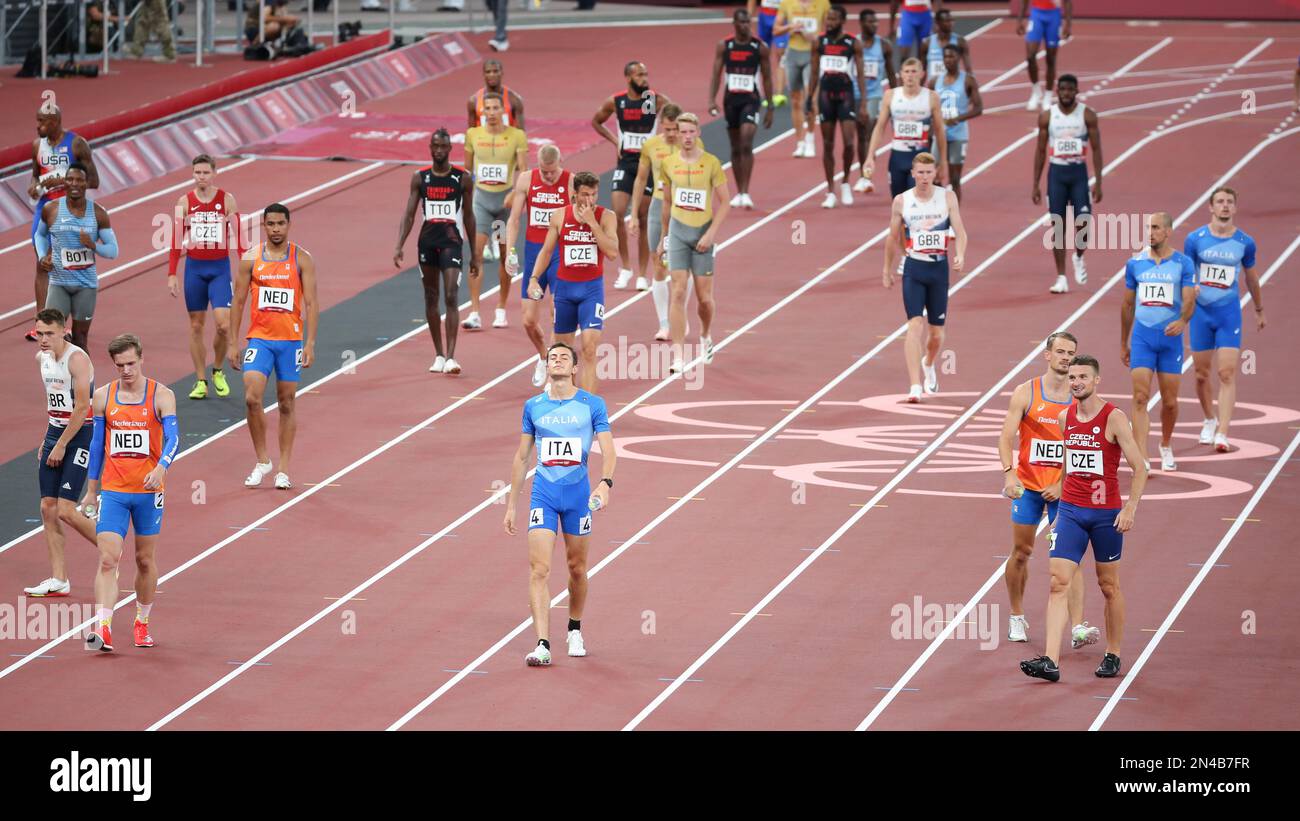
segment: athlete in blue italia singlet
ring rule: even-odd
[[[531,572],[529,594],[537,645],[524,659],[529,666],[545,666],[551,663],[549,636],[550,594],[547,580],[557,531],[563,528],[569,572],[569,619],[567,639],[569,656],[586,656],[581,629],[581,618],[587,594],[587,555],[593,512],[608,505],[616,458],[614,444],[604,399],[576,387],[573,380],[577,367],[576,354],[567,344],[557,342],[547,350],[547,366],[550,383],[546,391],[527,401],[523,411],[521,440],[514,460],[504,525],[507,535],[516,535],[515,506],[531,449],[537,446],[537,462],[529,506],[528,539]],[[594,441],[600,445],[603,477],[592,492],[586,464]]]

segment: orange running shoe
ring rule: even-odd
[[[133,627],[134,633],[134,642],[136,647],[146,648],[154,646],[154,641],[149,632],[148,623],[136,620]]]
[[[113,652],[110,626],[101,624],[95,627],[91,633],[86,636],[85,643],[86,649],[91,650],[97,650],[105,652]]]

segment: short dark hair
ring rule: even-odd
[[[1066,73],[1058,77],[1057,82],[1058,86],[1062,84],[1067,83],[1074,85],[1077,89],[1078,85],[1078,80],[1076,76],[1072,74]]]
[[[1063,331],[1057,331],[1048,336],[1045,341],[1045,350],[1050,350],[1057,339],[1066,339],[1075,344],[1077,349],[1078,342],[1077,338],[1069,332]]]
[[[115,358],[116,356],[133,348],[136,352],[137,356],[142,357],[143,353],[142,346],[140,340],[135,334],[125,333],[119,335],[109,342],[108,349],[111,358]]]
[[[846,8],[841,4],[836,3],[831,5],[829,10],[837,12],[843,21],[848,19],[848,13]]]
[[[642,65],[642,62],[638,60],[631,60],[625,64],[624,71],[625,78],[631,75],[636,66]]]
[[[942,51],[946,52],[951,51],[959,55],[960,57],[961,51],[960,47],[953,43],[948,44],[944,45]]]
[[[952,13],[949,9],[945,7],[937,11],[934,15],[935,19],[942,17],[947,17],[951,18]]]
[[[733,21],[738,20],[742,15],[748,20],[749,14],[746,8],[741,7],[736,9],[733,13]]]
[[[574,190],[581,188],[593,188],[599,186],[599,179],[594,173],[587,171],[581,171],[574,175],[572,179],[571,186]]]
[[[286,206],[281,203],[274,203],[267,206],[266,207],[263,212],[263,218],[271,214],[283,214],[287,222],[291,220],[290,211]]]
[[[1096,374],[1100,374],[1100,368],[1098,360],[1093,356],[1085,354],[1078,354],[1071,359],[1070,367],[1077,366],[1087,366],[1092,368]]]
[[[570,352],[572,361],[576,365],[578,361],[578,356],[576,350],[571,346],[563,342],[555,342],[547,348],[548,359],[550,353],[557,348],[562,348],[567,350]]]
[[[192,166],[200,164],[207,164],[214,170],[216,170],[216,162],[209,154],[201,153],[192,159]]]
[[[73,162],[66,168],[65,174],[75,170],[81,171],[83,175],[88,176],[88,169],[83,163],[77,162]]]
[[[51,308],[47,308],[38,312],[35,318],[37,322],[53,325],[61,327],[65,327],[66,321],[64,314],[59,310]]]
[[[872,17],[876,17],[876,11],[872,8],[868,7],[860,11],[859,18],[861,20],[867,18],[868,16]]]
[[[450,135],[448,131],[445,127],[440,127],[434,131],[431,136],[431,141],[440,137],[445,139],[450,140]]]
[[[487,91],[482,96],[483,104],[490,100],[496,100],[504,106],[503,94],[493,91]]]

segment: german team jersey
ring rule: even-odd
[[[1031,394],[1030,402],[1019,424],[1019,450],[1017,464],[1017,478],[1027,490],[1039,491],[1054,485],[1060,480],[1063,462],[1063,433],[1059,421],[1059,414],[1072,406],[1072,400],[1058,401],[1048,397],[1044,394],[1041,376],[1030,381]]]
[[[817,38],[820,54],[819,63],[820,81],[820,89],[829,92],[845,92],[850,90],[856,77],[856,67],[854,57],[856,38],[842,31],[840,36],[833,39],[828,34],[823,34]]]
[[[1238,229],[1229,237],[1214,236],[1208,224],[1190,233],[1185,241],[1184,253],[1190,260],[1197,275],[1197,304],[1209,307],[1224,300],[1237,300],[1240,294],[1239,280],[1243,269],[1255,267],[1256,243],[1251,236]]]
[[[191,259],[216,260],[228,258],[229,250],[237,247],[237,243],[230,241],[230,228],[238,229],[237,225],[230,225],[225,210],[226,192],[218,188],[213,199],[207,202],[202,201],[193,190],[188,193],[185,218],[186,228],[186,256]]]
[[[824,19],[830,8],[829,0],[782,0],[779,10],[787,23],[797,27],[790,33],[788,49],[796,51],[810,51],[818,33],[822,30]]]
[[[510,99],[510,91],[504,84],[499,92],[503,109],[501,120],[504,125],[509,126],[515,125]],[[483,110],[484,96],[489,90],[485,88],[481,88],[475,95],[476,118],[480,126],[487,126],[487,121]]]
[[[1118,467],[1122,450],[1117,442],[1109,442],[1106,437],[1106,428],[1109,415],[1116,409],[1113,404],[1106,402],[1096,416],[1083,423],[1078,418],[1078,404],[1069,407],[1063,433],[1065,462],[1062,500],[1076,506],[1097,509],[1115,509],[1123,506],[1118,483]]]
[[[534,437],[537,449],[537,478],[554,484],[566,485],[578,483],[586,478],[588,457],[596,433],[611,431],[604,399],[580,389],[570,399],[553,399],[545,392],[525,402],[522,420],[522,433]]]
[[[700,227],[707,225],[713,217],[715,189],[725,184],[726,178],[720,162],[716,156],[704,151],[693,161],[687,161],[679,151],[670,155],[662,161],[662,177],[672,185],[671,217],[686,225]]]
[[[155,406],[157,382],[147,378],[143,401],[132,404],[121,403],[118,398],[120,379],[110,383],[104,412],[105,430],[102,490],[129,493],[162,492],[161,486],[152,490],[144,487],[144,479],[158,464],[162,456],[163,428]]]
[[[723,41],[723,65],[726,94],[730,96],[753,97],[758,96],[757,81],[761,60],[760,41],[753,38],[744,43],[733,37]]]
[[[247,338],[288,341],[301,341],[303,337],[302,300],[303,294],[297,244],[289,241],[285,260],[267,260],[265,244],[260,243],[254,247],[254,261],[250,285],[250,326]]]
[[[658,110],[656,93],[649,89],[637,99],[632,99],[626,91],[614,94],[615,115],[619,130],[619,146],[618,159],[620,163],[628,163],[639,158],[643,144],[655,131]]]
[[[77,136],[74,132],[66,131],[57,144],[52,145],[44,138],[40,138],[37,153],[38,185],[46,187],[54,183],[62,181],[70,164],[74,161],[73,144]],[[46,192],[43,198],[47,201],[65,196],[66,188]]]
[[[421,235],[432,233],[448,243],[457,246],[462,244],[464,181],[468,171],[452,164],[447,174],[437,174],[431,166],[420,169],[421,191],[421,212],[422,218]]]
[[[577,218],[573,205],[567,205],[561,213],[562,223],[559,230],[556,252],[560,255],[557,277],[562,280],[580,282],[595,280],[603,277],[603,258],[590,226]],[[606,209],[600,206],[594,206],[594,219],[599,224]]]
[[[465,136],[466,152],[472,152],[474,165],[473,170],[476,187],[484,191],[499,192],[507,190],[513,185],[518,153],[527,149],[527,140],[524,131],[514,127],[507,127],[495,134],[488,131],[486,127],[475,127],[468,130]]]
[[[1126,262],[1125,283],[1127,288],[1136,292],[1135,321],[1150,328],[1162,329],[1180,316],[1182,308],[1182,288],[1195,286],[1195,272],[1191,260],[1185,255],[1176,251],[1163,260],[1156,259],[1148,246]]]
[[[540,169],[533,168],[528,179],[528,192],[525,200],[527,223],[525,238],[527,242],[540,244],[545,242],[553,212],[563,208],[570,202],[572,190],[571,183],[572,173],[567,170],[562,171],[554,184],[547,184],[542,178]]]

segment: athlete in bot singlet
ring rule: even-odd
[[[592,126],[601,137],[615,146],[617,159],[612,181],[611,201],[617,220],[620,268],[614,285],[615,289],[625,289],[631,282],[634,275],[625,220],[637,221],[638,251],[636,290],[647,290],[651,286],[647,274],[650,251],[645,230],[649,201],[643,201],[641,211],[630,215],[628,211],[642,147],[656,129],[658,115],[671,101],[667,96],[650,89],[646,66],[637,60],[625,64],[624,73],[628,88],[605,100],[592,118]],[[617,136],[604,125],[610,117],[615,117],[619,129]],[[648,183],[644,194],[651,194]]]
[[[921,376],[924,372],[924,392],[931,394],[938,393],[936,360],[944,339],[949,285],[949,234],[956,233],[956,250],[951,256],[951,270],[960,273],[963,269],[967,238],[955,193],[934,184],[938,165],[932,155],[923,152],[917,155],[913,169],[916,186],[896,196],[892,204],[890,234],[886,241],[883,285],[891,288],[895,277],[895,252],[901,250],[905,255],[902,267],[902,293],[908,324],[904,347],[905,359],[911,387],[907,399],[909,403],[919,402],[922,396]]]
[[[771,59],[775,68],[770,105],[780,106],[785,104],[786,79],[784,65],[784,54],[789,42],[789,34],[775,35],[774,28],[781,0],[747,0],[746,7],[747,14],[751,22],[757,20],[757,38],[771,49]],[[758,16],[754,17],[757,10]]]
[[[484,86],[467,100],[467,128],[487,126],[487,118],[484,108],[485,95],[491,93],[500,95],[503,106],[501,120],[504,125],[526,130],[523,101],[521,96],[503,84],[503,65],[499,60],[489,59],[484,62],[483,67]]]
[[[1257,331],[1266,327],[1259,276],[1255,269],[1257,248],[1254,239],[1236,226],[1237,191],[1221,185],[1210,196],[1211,222],[1189,234],[1184,245],[1184,252],[1197,272],[1196,308],[1189,323],[1189,339],[1194,361],[1197,395],[1204,414],[1204,421],[1199,440],[1201,444],[1212,444],[1216,452],[1225,453],[1230,450],[1228,434],[1236,399],[1236,373],[1241,355],[1243,323],[1240,293],[1243,279],[1254,304]],[[1218,411],[1214,412],[1211,376],[1216,370],[1219,378]]]
[[[1058,49],[1062,38],[1069,40],[1071,35],[1072,21],[1072,0],[1022,0],[1015,34],[1025,36],[1027,72],[1032,89],[1026,109],[1033,111],[1041,105],[1042,110],[1048,110],[1052,103],[1051,89],[1055,87]],[[1036,53],[1041,44],[1045,52],[1046,71],[1045,84],[1040,84]],[[1029,23],[1026,28],[1025,21],[1026,11],[1031,8]],[[1062,6],[1064,6],[1064,21],[1062,21]]]
[[[164,509],[164,484],[166,473],[178,451],[179,437],[174,393],[166,386],[143,376],[143,348],[137,336],[123,333],[109,342],[108,351],[119,377],[96,390],[92,401],[94,425],[90,449],[87,486],[82,509],[94,505],[97,494],[99,499],[96,535],[100,560],[95,585],[97,619],[86,639],[86,649],[112,652],[111,622],[118,591],[119,565],[129,527],[135,531],[136,589],[137,603],[133,634],[135,647],[154,647],[149,624],[158,578],[156,555]]]
[[[866,102],[856,98],[853,90],[856,85],[865,85],[862,50],[857,40],[842,29],[848,14],[844,6],[837,4],[831,6],[825,18],[825,32],[814,41],[811,68],[811,86],[818,95],[818,109],[823,143],[823,167],[828,192],[822,204],[823,209],[836,207],[834,188],[836,131],[840,130],[844,144],[842,150],[843,178],[840,185],[839,202],[846,206],[852,204],[850,177],[854,156],[854,140],[857,132],[856,123],[866,118]]]
[[[394,266],[400,270],[404,255],[403,246],[418,215],[421,221],[417,244],[427,326],[434,344],[436,357],[428,372],[458,374],[462,370],[455,357],[459,320],[458,292],[465,236],[475,235],[474,187],[471,175],[465,169],[450,163],[451,138],[446,129],[440,128],[433,133],[430,140],[431,165],[413,173],[393,260]],[[470,271],[481,271],[481,249],[471,245]],[[446,346],[444,351],[442,328],[445,322]]]
[[[944,61],[944,51],[949,45],[957,49],[961,65],[967,74],[973,73],[970,48],[969,44],[965,37],[954,32],[952,15],[948,9],[941,9],[934,14],[934,32],[923,41],[920,52],[923,56],[927,85],[934,86],[930,81],[940,76],[947,70]]]
[[[546,238],[534,262],[530,292],[533,299],[540,299],[542,295],[540,280],[549,268],[552,253],[560,257],[552,288],[555,311],[554,339],[572,348],[577,330],[582,329],[582,360],[592,364],[576,377],[582,389],[593,393],[597,391],[596,354],[604,326],[605,302],[603,273],[604,259],[614,259],[617,254],[617,221],[613,211],[596,205],[600,180],[591,172],[580,172],[572,176],[573,203],[550,217]]]
[[[235,196],[215,186],[216,161],[210,155],[200,154],[191,162],[195,188],[177,200],[168,269],[168,289],[174,298],[181,290],[176,273],[181,254],[185,255],[184,296],[190,323],[190,351],[197,382],[188,397],[194,401],[207,397],[207,366],[203,336],[207,313],[210,305],[214,321],[212,380],[216,395],[223,398],[231,392],[222,368],[226,358],[229,341],[229,311],[232,292],[232,280],[229,253],[234,248],[241,259],[247,248]]]
[[[1121,333],[1124,365],[1131,368],[1133,395],[1133,429],[1141,452],[1145,457],[1150,423],[1148,405],[1153,374],[1157,377],[1161,396],[1161,436],[1159,449],[1163,472],[1173,472],[1177,468],[1172,446],[1172,436],[1177,420],[1184,346],[1183,333],[1196,307],[1195,272],[1191,260],[1173,247],[1172,220],[1166,212],[1156,212],[1148,220],[1148,247],[1126,262],[1124,299],[1121,312]]]
[[[472,172],[476,190],[471,206],[474,213],[475,232],[472,237],[476,258],[497,260],[498,266],[498,302],[492,328],[508,327],[507,310],[511,280],[504,263],[505,245],[504,231],[516,175],[527,172],[527,137],[521,129],[505,125],[502,119],[502,96],[493,92],[484,95],[484,115],[487,121],[486,126],[469,128],[465,136],[465,167]],[[471,298],[471,312],[461,326],[470,330],[481,329],[479,300],[482,280],[481,272],[471,268],[468,284]]]
[[[73,343],[85,350],[96,305],[98,292],[97,258],[115,259],[119,253],[118,244],[105,209],[86,196],[87,170],[78,163],[72,163],[63,176],[64,195],[45,204],[41,212],[34,241],[38,256],[38,266],[47,273],[48,285],[45,307],[58,310],[68,318]]]
[[[73,132],[63,130],[61,111],[57,105],[48,102],[39,109],[36,116],[38,137],[32,143],[32,178],[28,187],[28,197],[37,200],[33,213],[31,234],[35,248],[35,236],[46,204],[61,198],[66,194],[65,176],[72,163],[79,163],[84,170],[85,180],[84,189],[97,189],[99,185],[98,173],[87,141]],[[49,268],[42,268],[40,261],[43,255],[38,253],[35,277],[35,306],[38,311],[46,307]],[[26,339],[36,341],[35,330],[26,331]]]
[[[1013,391],[999,440],[999,449],[1004,479],[1003,495],[1012,500],[1011,510],[1013,550],[1006,563],[1005,576],[1011,613],[1008,624],[1008,640],[1015,642],[1027,641],[1028,623],[1024,614],[1023,597],[1028,575],[1028,563],[1033,551],[1038,529],[1046,512],[1049,525],[1055,520],[1059,501],[1057,485],[1063,468],[1063,448],[1059,414],[1070,406],[1069,365],[1077,350],[1077,339],[1069,332],[1059,331],[1048,336],[1044,346],[1045,371],[1041,376],[1022,383]],[[1072,631],[1072,642],[1075,649],[1097,641],[1100,631],[1083,620],[1084,591],[1081,573],[1077,569],[1069,584],[1068,610]]]
[[[264,208],[262,227],[265,240],[251,248],[241,259],[232,302],[232,339],[239,340],[244,301],[248,300],[250,320],[247,349],[237,343],[230,346],[229,360],[233,369],[242,369],[248,427],[258,461],[244,483],[246,487],[257,487],[273,467],[266,444],[266,426],[263,397],[270,374],[275,371],[278,406],[280,468],[274,479],[275,488],[285,490],[292,488],[289,472],[297,426],[296,392],[302,369],[312,366],[320,320],[314,260],[304,248],[289,240],[290,216],[289,208],[277,202]]]
[[[890,27],[885,37],[893,40],[903,60],[919,55],[922,42],[930,36],[935,15],[942,10],[942,0],[890,0]],[[895,21],[901,4],[901,20]]]
[[[547,352],[550,383],[545,391],[524,404],[521,439],[511,467],[511,485],[503,527],[510,537],[516,534],[516,500],[526,475],[528,459],[535,444],[538,456],[529,505],[528,536],[530,571],[529,596],[537,644],[525,659],[529,666],[548,666],[551,662],[549,635],[550,594],[548,586],[550,562],[558,530],[563,529],[569,574],[569,590],[567,643],[569,657],[587,656],[580,626],[587,595],[587,559],[593,512],[608,507],[616,462],[615,447],[604,399],[575,385],[576,353],[569,345],[556,341]],[[590,487],[587,463],[594,442],[601,447],[602,477],[594,491]],[[595,368],[588,359],[585,368]]]
[[[560,258],[555,254],[537,282],[543,295],[541,299],[534,299],[530,293],[536,258],[545,241],[552,215],[571,203],[573,196],[572,173],[563,168],[561,151],[553,144],[546,144],[538,152],[538,166],[528,173],[519,175],[516,182],[507,230],[508,251],[507,264],[509,273],[514,276],[519,269],[517,237],[521,221],[526,222],[521,289],[524,329],[539,358],[532,377],[534,387],[540,387],[546,382],[546,338],[553,330],[553,323],[547,321],[545,329],[540,316],[547,292],[553,289]]]
[[[733,207],[754,208],[749,194],[754,159],[753,142],[758,125],[759,111],[763,109],[763,127],[768,130],[772,126],[774,110],[772,79],[767,45],[751,35],[749,14],[738,8],[733,15],[734,35],[718,43],[710,82],[709,112],[713,117],[719,114],[716,98],[720,83],[726,83],[723,102],[737,192],[731,201]],[[757,81],[761,72],[764,99],[760,97]]]
[[[909,57],[899,70],[904,84],[899,88],[892,87],[884,92],[880,117],[876,120],[867,154],[863,175],[870,179],[874,173],[876,151],[885,139],[886,129],[892,125],[889,165],[891,197],[895,197],[916,184],[911,172],[916,157],[929,149],[932,138],[938,148],[937,156],[938,170],[937,185],[945,186],[948,166],[946,129],[941,126],[943,120],[939,95],[921,84],[923,69],[919,59]]]
[[[874,183],[865,173],[870,136],[875,120],[879,117],[884,90],[881,77],[887,77],[890,87],[896,87],[899,82],[894,68],[892,43],[877,35],[877,15],[873,9],[867,8],[859,13],[861,33],[859,38],[863,55],[863,71],[865,78],[865,93],[858,83],[856,75],[852,73],[855,108],[865,97],[867,117],[856,120],[856,139],[859,167],[859,177],[852,190],[859,193],[874,191]]]
[[[943,51],[945,70],[929,81],[929,87],[938,92],[948,150],[948,172],[949,184],[960,202],[961,196],[961,177],[970,137],[968,121],[983,114],[982,99],[978,85],[973,74],[958,69],[959,51],[954,45],[947,45]]]
[[[816,157],[813,125],[815,121],[812,110],[816,89],[809,83],[813,44],[824,25],[824,20],[830,6],[829,0],[781,0],[773,32],[790,37],[784,60],[790,90],[792,122],[796,131],[794,157]]]
[[[47,403],[47,429],[38,454],[38,477],[41,518],[51,566],[52,577],[24,590],[26,596],[68,596],[71,588],[65,560],[65,534],[62,524],[67,524],[93,545],[96,541],[93,522],[76,509],[82,495],[88,470],[93,424],[89,424],[94,381],[93,364],[85,351],[65,340],[65,318],[58,310],[44,309],[36,315],[36,329],[40,350],[37,356]]]
[[[1119,578],[1124,534],[1133,527],[1137,507],[1149,475],[1139,445],[1124,413],[1097,394],[1100,381],[1098,361],[1089,355],[1076,355],[1069,366],[1069,384],[1074,403],[1057,415],[1063,438],[1064,469],[1055,491],[1060,500],[1053,526],[1054,538],[1049,552],[1051,580],[1046,620],[1046,655],[1019,662],[1021,670],[1029,676],[1058,682],[1061,636],[1069,615],[1068,590],[1090,542],[1092,546],[1098,583],[1105,600],[1106,650],[1095,676],[1106,678],[1118,676],[1121,666],[1120,656],[1126,608]],[[1117,477],[1121,452],[1133,474],[1128,501],[1122,499]]]
[[[1039,115],[1031,201],[1037,206],[1042,200],[1040,181],[1044,165],[1048,164],[1048,210],[1057,229],[1053,252],[1057,276],[1055,284],[1049,289],[1051,293],[1063,294],[1068,292],[1068,282],[1065,275],[1066,231],[1074,237],[1075,252],[1073,256],[1074,277],[1077,284],[1086,284],[1087,274],[1084,256],[1092,219],[1091,202],[1101,203],[1103,168],[1099,119],[1095,111],[1077,100],[1078,82],[1074,75],[1064,74],[1057,81],[1058,102]],[[1091,155],[1095,178],[1089,198],[1088,159]],[[1066,205],[1072,206],[1074,223],[1066,223]]]

